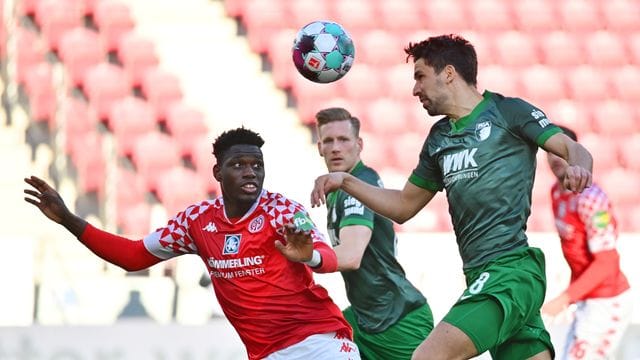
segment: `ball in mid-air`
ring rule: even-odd
[[[330,83],[343,77],[350,69],[354,61],[355,49],[352,39],[340,24],[330,21],[314,21],[301,28],[296,36],[292,50],[293,61],[299,73],[309,80],[319,83]]]

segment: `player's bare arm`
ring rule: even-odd
[[[359,269],[365,251],[371,239],[372,231],[369,227],[362,225],[352,225],[341,228],[339,234],[340,244],[334,247],[335,252],[338,260],[338,271],[353,271]]]
[[[353,196],[372,210],[400,224],[405,222],[411,218],[427,204],[433,197],[435,193],[416,186],[411,183],[407,182],[402,190],[387,189],[374,186],[366,183],[347,173],[341,172],[335,172],[320,176],[316,179],[314,188],[311,195],[311,203],[313,207],[326,203],[326,194],[335,190],[341,189]]]
[[[295,262],[306,262],[312,260],[313,250],[313,241],[310,232],[298,228],[292,224],[285,224],[284,228],[286,244],[283,244],[280,240],[276,240],[275,243],[276,248],[289,260]]]
[[[590,186],[592,182],[592,170],[593,158],[587,149],[564,134],[560,133],[554,135],[547,140],[542,148],[561,157],[567,161],[569,165],[566,170],[563,183],[565,188],[576,192],[582,192],[585,188]]]
[[[35,176],[32,176],[23,180],[33,188],[31,189],[25,189],[24,193],[29,196],[24,198],[25,201],[34,205],[46,216],[53,221],[64,226],[75,236],[79,237],[85,229],[87,222],[69,211],[59,193],[43,180]]]

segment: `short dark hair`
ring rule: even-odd
[[[567,127],[561,125],[557,125],[562,131],[562,132],[573,140],[576,141],[578,141],[577,134],[572,130]]]
[[[351,115],[349,111],[343,108],[339,107],[334,107],[330,108],[323,109],[317,112],[315,116],[318,129],[323,125],[333,122],[340,121],[344,121],[348,120],[351,124],[354,131],[356,137],[360,136],[359,135],[360,127],[360,122],[358,118]]]
[[[477,85],[477,73],[478,65],[476,52],[472,44],[461,36],[452,34],[431,37],[418,43],[411,43],[404,49],[407,55],[407,60],[412,57],[414,62],[420,59],[424,59],[425,63],[434,68],[436,74],[440,73],[446,65],[452,65],[467,83],[473,85]]]
[[[265,143],[261,136],[257,133],[243,127],[238,128],[226,131],[217,137],[213,143],[213,153],[219,163],[223,159],[224,155],[232,146],[241,144],[246,145],[254,145],[260,148]]]

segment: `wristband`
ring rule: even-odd
[[[320,252],[314,249],[312,253],[312,258],[308,261],[302,262],[305,264],[311,267],[316,267],[320,265],[322,261],[322,258]]]

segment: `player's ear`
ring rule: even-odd
[[[357,140],[357,144],[359,148],[360,153],[363,149],[364,143],[362,138],[360,137],[358,137]]]
[[[221,182],[220,166],[217,164],[215,164],[212,169],[213,175],[215,179],[219,182]]]
[[[323,157],[323,154],[321,148],[321,142],[319,139],[317,142],[317,148],[320,156]]]

